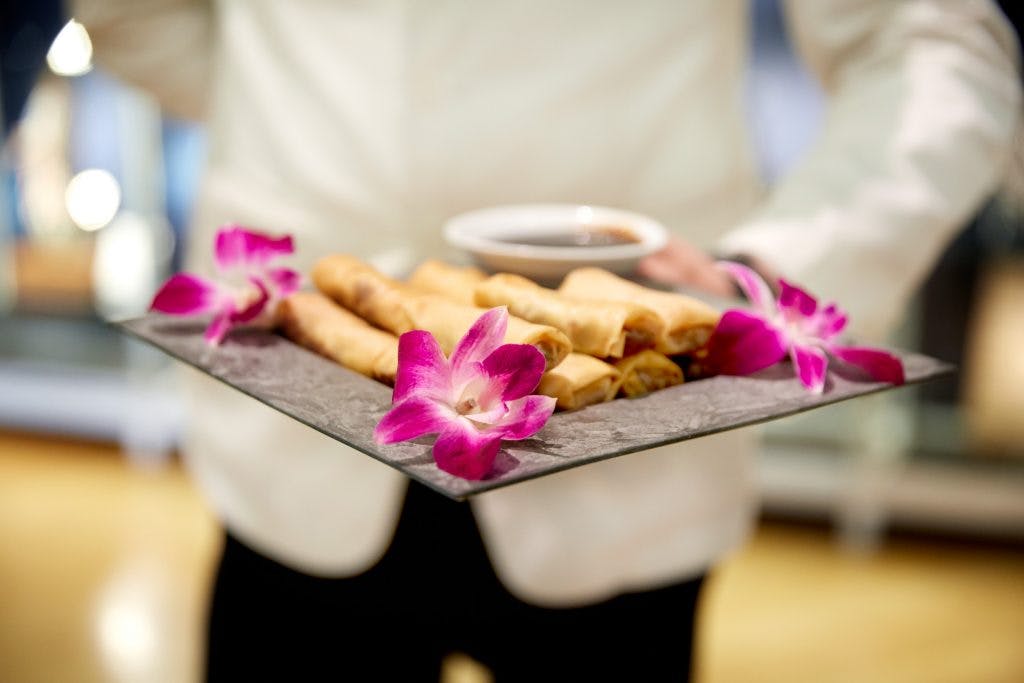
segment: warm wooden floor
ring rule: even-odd
[[[190,484],[177,469],[143,469],[130,467],[115,448],[18,436],[0,433],[0,682],[191,681],[197,677],[200,612],[217,537],[216,528]]]
[[[0,433],[0,682],[13,683],[64,681],[193,681],[198,670],[201,612],[217,538],[214,522],[178,468],[139,469],[110,447]],[[892,540],[877,556],[854,556],[841,552],[827,533],[810,529],[765,524],[748,547],[717,572],[705,596],[699,679],[704,683],[795,681],[950,682],[1024,682],[1024,552],[1015,549]],[[480,681],[470,665],[453,667],[452,680]]]

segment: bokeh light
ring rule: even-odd
[[[107,225],[116,214],[120,206],[121,192],[119,182],[108,172],[101,169],[89,169],[76,174],[68,184],[65,195],[66,208],[73,222],[80,228],[87,231],[95,231]]]
[[[54,40],[47,54],[47,63],[52,72],[58,75],[72,77],[84,74],[92,70],[92,58],[93,50],[91,40],[84,26],[80,23],[72,19],[63,27]]]

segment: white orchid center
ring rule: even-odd
[[[458,398],[453,404],[454,409],[459,415],[470,416],[491,410],[495,401],[488,398],[489,378],[482,376],[476,376],[467,382],[457,394]]]
[[[243,286],[235,288],[234,299],[236,306],[236,310],[242,311],[246,309],[257,302],[262,298],[263,294],[260,289],[251,282],[247,282]]]
[[[455,407],[456,412],[461,415],[467,415],[478,411],[479,405],[475,397],[469,397],[461,400]]]

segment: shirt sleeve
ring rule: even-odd
[[[828,98],[823,129],[805,158],[772,190],[763,207],[723,239],[720,251],[760,258],[785,277],[809,288],[824,299],[837,301],[849,312],[853,332],[863,338],[878,339],[893,327],[909,299],[950,240],[995,189],[1003,173],[1019,114],[1020,82],[1017,71],[1018,47],[1014,32],[994,4],[986,0],[788,0],[787,17],[798,51],[821,81]]]
[[[212,64],[213,9],[205,0],[71,0],[69,8],[73,16],[86,27],[94,47],[94,58],[98,64],[125,81],[154,95],[165,110],[173,115],[199,121],[204,117]]]

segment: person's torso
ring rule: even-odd
[[[531,0],[419,2],[398,0],[348,2],[223,0],[218,4],[219,42],[212,100],[209,165],[197,232],[202,238],[224,220],[253,223],[266,230],[296,233],[300,251],[311,255],[335,248],[365,256],[399,243],[417,257],[442,255],[441,225],[449,215],[481,206],[521,202],[571,201],[617,206],[651,214],[690,240],[705,246],[749,210],[759,191],[744,124],[742,98],[747,33],[746,3],[741,0],[653,0],[644,3]]]
[[[190,270],[203,265],[217,224],[232,221],[296,237],[299,269],[335,249],[368,258],[398,247],[389,262],[395,272],[426,256],[446,255],[440,233],[444,218],[467,209],[513,202],[570,201],[613,205],[648,213],[702,245],[748,212],[758,190],[741,114],[746,7],[744,0],[652,0],[641,3],[542,0],[436,1],[222,0],[218,5],[221,35],[211,111],[209,163],[194,224]],[[743,538],[753,517],[748,435],[738,432],[600,463],[482,495],[473,504],[496,570],[511,591],[538,604],[574,604],[697,574]],[[321,575],[344,575],[367,568],[386,548],[404,483],[399,474],[246,398],[210,386],[194,392],[186,459],[232,532],[277,560]]]

